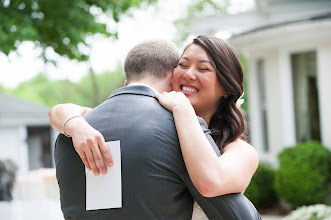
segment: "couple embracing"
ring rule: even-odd
[[[152,40],[143,42],[134,47],[128,54],[125,62],[126,86],[114,91],[107,100],[92,110],[72,104],[65,104],[54,106],[49,113],[51,124],[60,134],[57,140],[55,150],[56,173],[60,189],[61,208],[66,219],[191,219],[193,215],[206,215],[204,219],[240,219],[245,220],[260,219],[259,214],[251,202],[242,194],[248,185],[258,165],[258,157],[254,148],[244,141],[247,127],[244,112],[235,104],[243,92],[243,73],[237,54],[228,44],[218,38],[206,36],[198,36],[185,48],[182,56],[174,45],[169,42],[161,40]],[[87,211],[85,206],[86,194],[85,166],[97,175],[106,174],[107,166],[112,167],[112,158],[104,142],[120,140],[121,144],[122,170],[122,208]],[[105,157],[106,165],[101,158]]]

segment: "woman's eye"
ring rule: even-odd
[[[183,64],[179,63],[178,66],[180,66],[186,68],[187,66]]]
[[[209,69],[205,68],[201,68],[198,70],[203,71],[209,71]]]

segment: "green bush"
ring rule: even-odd
[[[278,199],[276,193],[274,189],[274,180],[275,170],[269,165],[264,163],[260,163],[248,187],[245,192],[245,194],[252,202],[256,207],[258,209],[264,208],[268,208],[274,206],[278,201]]]
[[[325,197],[329,191],[328,180],[330,177],[330,161],[331,155],[330,151],[317,142],[313,141],[308,143],[299,143],[294,147],[286,148],[278,155],[280,167],[276,172],[275,179],[275,188],[279,198],[285,199],[288,202],[293,206],[296,207],[304,205],[309,205],[324,202]]]

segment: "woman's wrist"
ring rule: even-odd
[[[78,117],[74,117],[67,121],[63,127],[63,133],[67,136],[73,137],[72,136],[74,135],[75,131],[79,131],[85,124],[87,124],[86,120],[81,116],[76,116]]]
[[[187,105],[188,104],[178,104],[174,106],[173,110],[173,114],[176,115],[176,114],[181,115],[186,114],[184,115],[189,115],[191,114],[195,116],[196,115],[194,110],[191,104]]]

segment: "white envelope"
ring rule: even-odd
[[[107,165],[107,174],[105,175],[100,174],[99,176],[95,176],[93,172],[85,168],[86,174],[86,210],[93,210],[115,208],[122,208],[122,197],[121,174],[121,160],[120,141],[112,141],[110,142],[106,142],[106,146],[107,146],[111,154],[113,161],[113,165],[110,169]]]

